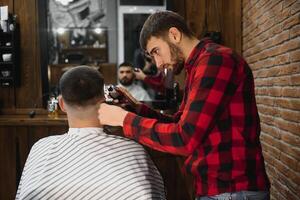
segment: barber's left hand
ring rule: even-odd
[[[123,109],[120,107],[112,105],[109,105],[105,103],[101,103],[99,108],[98,111],[98,118],[101,125],[118,126],[123,126],[123,122],[128,112]]]

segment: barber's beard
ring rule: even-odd
[[[169,48],[170,48],[171,58],[171,62],[174,63],[173,66],[173,73],[176,75],[180,74],[180,73],[184,67],[184,58],[183,53],[180,48],[170,42],[168,42]]]

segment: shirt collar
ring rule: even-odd
[[[186,70],[190,70],[194,65],[194,64],[196,61],[203,47],[208,43],[212,42],[212,40],[211,39],[206,37],[206,38],[201,39],[199,42],[194,48],[190,54],[188,58],[185,63],[185,68]]]
[[[103,128],[95,127],[87,127],[85,128],[69,128],[68,134],[73,135],[77,135],[81,136],[93,134],[99,135],[103,134],[107,134],[103,131]]]

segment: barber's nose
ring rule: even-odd
[[[160,57],[156,56],[154,56],[154,59],[157,67],[160,68],[161,68],[162,65],[163,67],[163,61]]]

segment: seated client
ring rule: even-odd
[[[61,78],[59,84],[61,95],[59,98],[59,103],[62,110],[67,113],[69,130],[66,134],[47,137],[39,140],[32,148],[26,162],[18,188],[16,199],[103,199],[107,200],[118,199],[138,199],[142,200],[147,199],[165,199],[164,187],[162,178],[156,167],[142,146],[130,140],[125,138],[104,133],[102,127],[98,120],[98,104],[104,100],[103,89],[103,79],[100,73],[94,69],[86,66],[79,66],[66,71]]]

